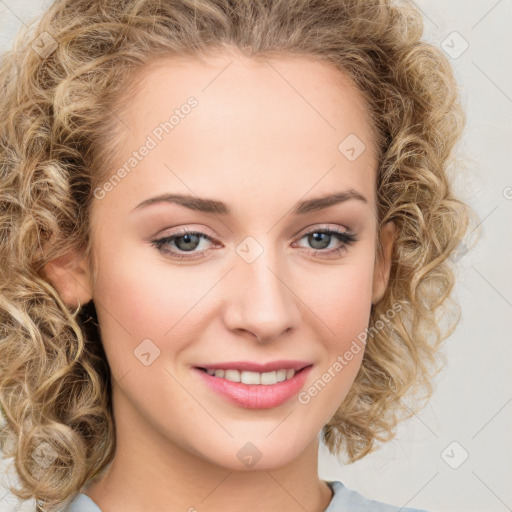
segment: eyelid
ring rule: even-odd
[[[189,225],[175,227],[171,227],[163,230],[159,230],[156,234],[148,238],[149,241],[172,237],[183,236],[184,234],[195,233],[203,234],[209,238],[213,240],[218,240],[220,237],[214,231],[202,225],[187,224]]]
[[[325,223],[313,224],[305,228],[298,233],[294,238],[300,238],[312,232],[321,231],[334,231],[342,233],[350,233],[350,231],[347,227],[343,226]]]

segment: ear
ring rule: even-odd
[[[46,277],[57,290],[65,304],[74,306],[83,305],[92,300],[92,284],[91,273],[87,259],[75,251],[70,251],[64,255],[53,260],[47,263],[44,268],[44,272]]]
[[[394,239],[396,231],[396,226],[392,221],[388,221],[381,229],[380,238],[381,242],[381,246],[376,256],[376,260],[374,268],[372,292],[372,304],[375,304],[381,300],[384,295],[388,284],[391,266]]]

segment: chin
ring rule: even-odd
[[[308,445],[307,441],[299,445],[293,440],[293,436],[288,437],[281,432],[275,440],[265,439],[251,441],[247,439],[235,441],[231,440],[230,444],[224,447],[227,449],[220,453],[211,454],[208,458],[210,462],[222,468],[238,472],[243,471],[262,471],[275,470],[283,467],[291,463],[301,455]],[[287,439],[288,443],[284,444],[283,439]]]

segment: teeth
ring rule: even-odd
[[[240,382],[241,380],[241,376],[239,371],[237,370],[230,369],[225,371],[225,373],[224,378],[233,382]]]
[[[239,382],[250,385],[272,385],[292,378],[296,372],[292,369],[282,369],[275,371],[261,373],[248,371],[240,371],[235,369],[223,370],[209,369],[205,371],[209,375],[222,378],[234,382]]]

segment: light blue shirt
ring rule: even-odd
[[[339,481],[325,481],[332,489],[334,494],[328,506],[323,512],[427,512],[423,510],[410,508],[404,508],[368,499],[356,491],[348,489]],[[60,512],[101,512],[101,509],[96,505],[94,501],[85,494],[79,493],[69,505]]]

